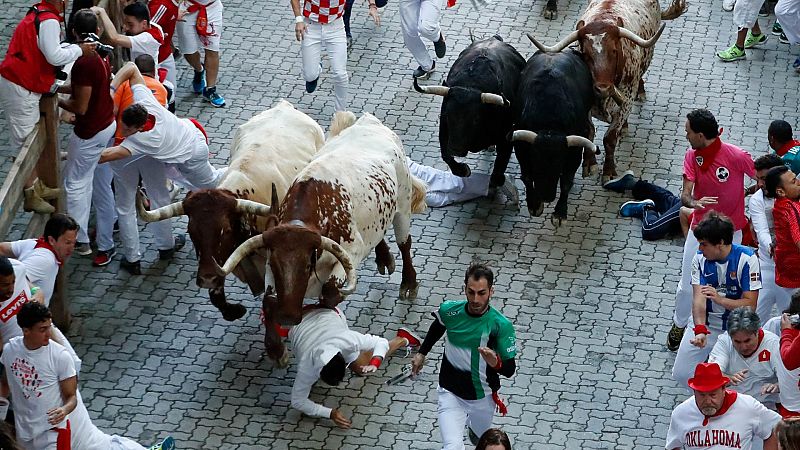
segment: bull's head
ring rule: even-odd
[[[488,134],[483,124],[487,123],[487,117],[498,114],[497,107],[506,108],[510,107],[510,102],[502,96],[494,93],[482,92],[474,88],[438,86],[419,86],[415,78],[413,84],[416,91],[423,93],[442,96],[444,99],[442,109],[442,120],[447,120],[448,132],[447,148],[453,156],[465,156],[469,152],[481,147]]]
[[[552,47],[543,46],[531,34],[527,35],[537,49],[544,52],[559,52],[574,42],[578,40],[583,58],[593,75],[595,91],[600,99],[611,97],[620,105],[627,100],[618,88],[623,72],[625,62],[621,38],[627,39],[644,48],[652,47],[660,37],[666,24],[662,22],[659,30],[649,39],[644,39],[631,31],[625,28],[622,19],[618,17],[615,23],[607,21],[597,21],[587,24],[582,20],[577,23],[576,30]]]
[[[184,200],[150,211],[145,210],[141,195],[137,195],[137,207],[140,217],[147,222],[164,220],[177,216],[185,215],[189,216],[188,231],[194,245],[198,260],[197,285],[202,288],[217,289],[224,286],[224,278],[218,275],[219,266],[217,261],[225,261],[238,245],[251,236],[250,231],[244,226],[243,219],[245,215],[267,216],[270,212],[270,207],[253,201],[238,199],[231,191],[215,189],[202,189],[188,194]]]
[[[347,253],[338,243],[314,230],[290,223],[272,226],[261,234],[249,239],[237,248],[219,271],[220,276],[224,276],[231,272],[247,254],[262,248],[267,250],[269,254],[265,275],[266,296],[268,301],[276,302],[270,308],[279,324],[295,325],[301,322],[303,300],[311,277],[316,275],[317,261],[324,251],[331,253],[341,264],[345,271],[346,277],[345,284],[337,290],[340,295],[348,295],[355,291],[356,283],[356,272]]]

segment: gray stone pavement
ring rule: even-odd
[[[671,318],[682,240],[642,242],[637,221],[616,217],[623,196],[601,190],[597,179],[578,179],[571,200],[568,223],[555,230],[549,221],[552,204],[539,219],[489,199],[438,209],[413,217],[414,261],[422,286],[415,301],[398,301],[399,273],[387,278],[376,273],[371,258],[359,269],[359,288],[344,306],[353,329],[388,336],[401,324],[425,332],[431,320],[429,314],[443,299],[459,298],[463,269],[476,257],[497,268],[495,305],[514,322],[521,350],[516,377],[502,382],[510,413],[495,422],[511,434],[516,448],[546,449],[609,448],[658,448],[663,446],[671,408],[688,395],[668,376],[674,356],[662,346]],[[118,262],[98,271],[87,258],[73,258],[68,268],[75,324],[68,334],[84,362],[79,386],[98,427],[149,443],[170,432],[182,448],[220,449],[430,449],[441,448],[436,422],[436,369],[442,349],[438,345],[421,379],[391,388],[382,384],[406,362],[394,358],[372,378],[351,378],[342,389],[314,388],[312,399],[339,407],[353,419],[353,430],[337,430],[330,421],[304,418],[288,407],[294,369],[280,370],[263,358],[263,330],[258,321],[258,304],[240,283],[229,281],[228,296],[247,305],[249,314],[235,323],[226,323],[192,279],[196,261],[190,244],[169,265],[159,261],[151,245],[145,256],[143,277],[118,273]],[[618,153],[618,165],[677,191],[686,143],[683,130],[685,113],[698,106],[713,110],[726,131],[723,137],[759,155],[767,150],[765,135],[769,120],[782,117],[797,125],[798,77],[787,68],[795,56],[772,36],[763,48],[748,51],[748,60],[726,65],[714,59],[714,51],[729,45],[734,33],[730,14],[721,12],[720,2],[692,2],[686,15],[668,24],[647,77],[648,100],[636,107]],[[209,131],[215,163],[225,164],[234,127],[285,97],[327,127],[334,108],[327,60],[317,93],[305,95],[300,74],[299,46],[293,39],[293,19],[287,2],[225,1],[225,34],[220,89],[230,105],[214,110],[188,92],[190,79],[184,62],[179,83],[179,114],[199,118]],[[402,44],[396,0],[385,9],[380,29],[368,24],[366,5],[358,1],[353,19],[355,43],[350,59],[352,110],[372,112],[400,135],[410,156],[419,162],[445,168],[438,158],[438,99],[411,91],[411,57]],[[585,2],[563,4],[557,21],[547,22],[540,17],[544,3],[515,0],[494,3],[477,12],[467,0],[460,0],[457,7],[444,13],[442,22],[449,49],[434,78],[439,80],[469,41],[468,29],[481,37],[499,33],[528,57],[533,51],[523,33],[527,31],[550,44],[572,30]],[[3,0],[0,43],[5,48],[14,25],[26,7],[19,1]],[[13,156],[4,122],[0,122],[0,156],[5,174]],[[489,171],[492,155],[471,155],[472,170]],[[518,166],[514,160],[508,169],[521,190]],[[146,229],[142,240],[153,243]],[[182,219],[175,229],[186,229]]]

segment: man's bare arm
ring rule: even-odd
[[[120,146],[116,146],[114,147],[108,148],[102,151],[98,164],[100,164],[125,158],[131,156],[131,152],[124,147]]]
[[[115,46],[127,48],[131,48],[132,44],[131,40],[128,36],[120,34],[116,31],[116,28],[104,8],[95,6],[90,9],[96,14],[98,19],[101,23],[109,42]]]
[[[61,108],[78,115],[84,115],[87,113],[92,91],[92,86],[85,86],[79,85],[73,87],[72,94],[69,99],[65,100],[59,99],[58,103]]]

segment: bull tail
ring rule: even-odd
[[[340,134],[342,131],[351,126],[355,123],[357,119],[354,113],[347,111],[340,111],[335,113],[329,130],[329,134],[328,138],[332,138]]]
[[[427,185],[420,179],[413,175],[409,174],[412,184],[411,213],[424,213],[427,209],[427,205],[425,200],[427,189]]]
[[[672,20],[677,18],[681,16],[687,9],[687,5],[685,0],[672,0],[671,5],[665,10],[661,11],[661,20]]]

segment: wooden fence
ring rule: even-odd
[[[54,187],[61,186],[59,139],[58,138],[58,118],[57,96],[42,97],[40,104],[41,118],[31,134],[27,138],[0,189],[0,236],[6,236],[22,204],[24,196],[24,185],[35,167],[39,177],[47,186]],[[62,266],[60,270],[50,305],[54,323],[64,332],[68,331],[71,321],[64,273],[66,267]],[[23,238],[37,237],[41,235],[49,215],[34,213],[24,232]],[[65,199],[63,193],[53,204],[58,212],[65,212]]]

